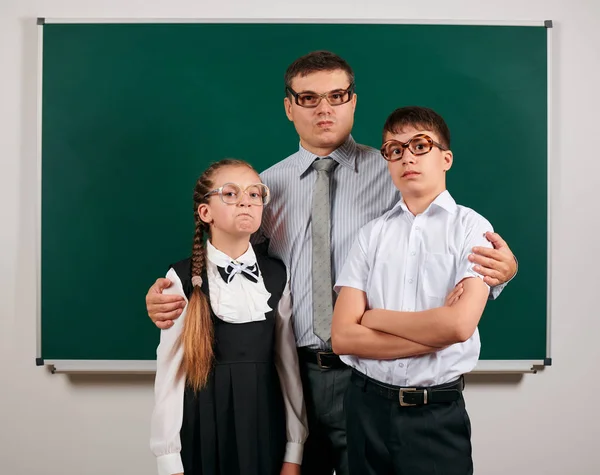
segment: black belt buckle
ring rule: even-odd
[[[333,353],[322,352],[320,351],[316,353],[317,364],[319,368],[324,369],[332,369],[334,365],[327,365],[323,363],[321,358],[323,355],[328,356],[332,354]]]
[[[428,403],[427,398],[427,390],[417,390],[417,389],[413,387],[414,388],[400,388],[399,391],[399,402],[400,406],[405,407],[409,407],[418,405],[416,404],[404,402],[404,394],[407,392],[412,392],[423,391],[423,404],[425,405]]]

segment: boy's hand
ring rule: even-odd
[[[492,287],[508,282],[516,274],[517,268],[517,264],[514,256],[507,244],[497,233],[487,232],[485,236],[492,244],[494,249],[479,247],[473,247],[473,254],[469,255],[469,260],[477,265],[473,268],[476,272],[484,276],[484,281]]]
[[[446,298],[444,306],[446,306],[450,307],[456,303],[460,298],[464,290],[462,282],[459,282],[448,295]]]
[[[148,315],[158,328],[163,329],[168,329],[175,323],[172,321],[180,316],[185,305],[185,299],[179,295],[163,295],[162,291],[171,286],[170,280],[163,278],[159,278],[149,290],[146,296],[146,304]]]
[[[300,475],[300,465],[292,463],[286,462],[284,462],[281,470],[280,475]]]

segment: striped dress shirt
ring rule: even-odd
[[[261,230],[254,242],[269,239],[269,253],[281,259],[289,269],[293,306],[293,321],[297,347],[331,349],[330,343],[321,341],[313,332],[312,277],[312,242],[311,213],[312,195],[317,173],[310,165],[319,157],[300,146],[300,150],[261,173],[261,179],[271,190],[272,200],[264,210]],[[337,279],[358,232],[364,225],[388,211],[399,201],[400,195],[389,175],[386,162],[377,150],[357,143],[350,136],[341,146],[328,156],[339,163],[331,173],[330,192],[331,211],[332,295],[334,300],[333,284]]]

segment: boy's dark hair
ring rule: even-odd
[[[445,148],[450,149],[450,131],[445,121],[441,116],[431,109],[425,107],[413,106],[409,106],[399,108],[392,112],[387,118],[383,128],[383,141],[387,133],[394,134],[400,134],[404,128],[409,127],[429,130],[437,134],[439,141]]]
[[[351,67],[344,59],[333,53],[328,51],[314,51],[297,59],[291,64],[287,68],[284,78],[286,89],[286,95],[288,95],[287,87],[291,87],[292,80],[297,76],[304,77],[314,72],[342,70],[347,74],[350,84],[354,84],[354,73]]]

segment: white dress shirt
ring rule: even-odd
[[[183,348],[176,345],[183,328],[187,310],[187,301],[180,278],[171,268],[166,276],[173,284],[162,293],[181,295],[186,299],[186,304],[180,317],[175,320],[171,328],[161,331],[160,343],[157,349],[157,368],[155,382],[155,405],[151,422],[151,449],[157,458],[159,475],[170,475],[184,472],[181,457],[180,430],[182,426],[185,378],[177,376],[183,355]],[[303,446],[308,434],[306,414],[294,335],[292,325],[292,303],[288,281],[275,313],[276,322],[275,335],[275,363],[281,384],[285,408],[287,442],[284,461],[298,464],[302,462]],[[207,242],[207,272],[211,305],[216,316],[231,323],[241,323],[265,319],[265,313],[271,310],[267,303],[270,293],[266,290],[261,274],[257,284],[240,275],[234,278],[226,285],[218,271],[217,266],[225,267],[232,259]],[[235,261],[248,265],[256,264],[256,257],[250,244],[248,251]]]
[[[489,222],[473,210],[456,204],[448,191],[443,191],[424,212],[416,216],[409,211],[403,200],[381,217],[374,220],[361,229],[335,286],[337,292],[344,286],[358,289],[366,292],[368,308],[415,312],[443,306],[448,292],[465,277],[484,278],[473,270],[474,264],[467,259],[474,246],[493,247],[485,237],[485,232],[494,230]],[[376,360],[347,355],[340,356],[344,362],[364,374],[381,382],[398,386],[430,386],[451,382],[474,368],[479,358],[480,346],[479,334],[477,328],[471,338],[464,342],[455,344],[434,353],[414,357],[391,360]]]

